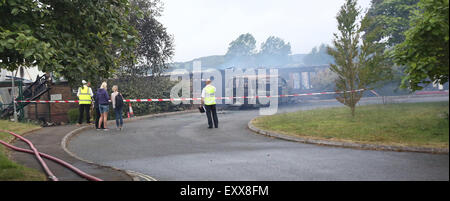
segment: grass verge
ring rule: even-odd
[[[351,117],[350,109],[346,107],[341,107],[324,109],[320,109],[281,114],[256,118],[253,122],[254,126],[265,130],[269,130],[288,135],[309,138],[372,144],[440,148],[448,148],[449,138],[449,121],[448,117],[449,109],[449,102],[436,102],[434,103],[408,103],[381,105],[370,105],[357,107],[355,118]]]
[[[37,170],[25,167],[14,162],[8,159],[7,152],[7,148],[0,144],[0,181],[46,181],[46,175]],[[39,128],[39,126],[31,124],[21,123],[16,123],[4,120],[0,120],[0,128],[6,130],[12,131],[18,134],[22,134],[37,128]],[[0,132],[0,139],[8,143],[14,139],[14,136],[4,133]]]

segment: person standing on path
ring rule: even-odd
[[[85,111],[86,113],[86,120],[89,125],[90,123],[90,111],[93,94],[92,90],[90,87],[90,82],[86,82],[85,80],[82,80],[83,87],[79,87],[78,90],[77,95],[79,103],[79,117],[78,124],[76,125],[81,125],[83,120],[84,114]]]
[[[123,104],[123,98],[122,94],[118,92],[118,86],[116,85],[115,84],[112,88],[113,93],[111,95],[111,100],[115,113],[116,125],[118,130],[122,130],[123,123],[123,119],[122,114],[124,102]]]
[[[99,130],[100,129],[104,129],[104,125],[103,124],[99,125],[99,120],[101,115],[100,114],[99,105],[97,101],[94,101],[94,102],[93,106],[94,104],[95,118],[95,128]],[[97,100],[97,94],[94,94],[93,99],[96,100]]]
[[[99,105],[100,115],[100,117],[98,125],[102,125],[103,122],[104,129],[102,130],[107,131],[108,131],[107,125],[107,121],[109,109],[109,102],[110,98],[107,91],[107,83],[105,82],[103,82],[97,92],[96,102],[97,101]]]
[[[203,88],[201,97],[202,99],[202,103],[205,107],[209,127],[207,128],[213,128],[213,122],[215,128],[218,128],[218,119],[216,109],[216,105],[215,96],[216,88],[210,83],[213,82],[209,79],[207,80],[206,81],[206,86]]]

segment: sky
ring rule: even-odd
[[[240,34],[251,33],[257,41],[257,49],[270,36],[277,36],[291,43],[292,54],[308,53],[314,47],[323,43],[330,44],[337,29],[336,15],[345,0],[163,0],[164,10],[158,20],[166,27],[169,34],[174,35],[175,49],[175,54],[171,61],[176,62],[189,61],[200,57],[214,55],[224,55],[228,49],[229,43],[237,38]],[[358,4],[364,11],[370,7],[370,0],[358,0]]]

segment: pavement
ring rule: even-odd
[[[23,136],[31,141],[39,151],[53,156],[65,161],[83,171],[94,176],[106,181],[131,181],[133,177],[131,177],[123,171],[116,170],[111,168],[87,163],[79,160],[66,153],[61,146],[61,142],[65,135],[73,130],[80,128],[73,125],[65,125],[67,126],[50,127],[46,127],[27,134]],[[75,173],[52,161],[44,158],[44,160],[47,164],[49,168],[60,181],[85,181],[86,179],[82,178]],[[34,155],[20,152],[14,152],[12,151],[10,155],[13,160],[28,167],[40,170],[44,173],[42,166],[38,162]],[[23,148],[30,149],[28,145],[24,142],[19,140],[14,140],[13,145]]]
[[[286,141],[262,136],[254,133],[247,128],[247,124],[250,120],[259,115],[258,110],[246,110],[244,111],[219,111],[219,129],[207,129],[206,118],[204,114],[196,113],[190,113],[167,116],[144,118],[140,120],[126,123],[122,131],[111,130],[107,132],[92,130],[86,130],[73,137],[68,144],[68,149],[79,157],[100,164],[138,172],[148,175],[155,179],[168,181],[175,180],[179,181],[192,180],[206,181],[215,180],[237,181],[258,180],[270,181],[275,180],[313,181],[344,180],[358,181],[363,180],[404,180],[408,181],[421,180],[449,180],[449,159],[448,154],[432,154],[404,152],[361,150],[313,145]],[[335,101],[324,102],[315,102],[279,108],[279,113],[320,108],[343,106]],[[448,101],[448,96],[435,97],[397,98],[393,102],[415,102]],[[380,103],[379,99],[361,99],[360,104],[369,104]]]

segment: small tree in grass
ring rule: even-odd
[[[376,42],[373,36],[375,33],[366,34],[364,38],[361,37],[363,29],[371,23],[372,18],[364,18],[359,24],[360,10],[357,6],[357,0],[347,0],[340,10],[336,18],[338,23],[338,28],[339,32],[334,34],[333,47],[328,47],[328,54],[334,57],[336,64],[330,64],[331,70],[337,74],[336,83],[336,90],[345,92],[346,93],[338,94],[336,98],[338,101],[351,108],[352,116],[355,116],[355,109],[356,105],[363,95],[363,91],[355,92],[346,92],[360,89],[364,89],[372,87],[376,84],[383,80],[391,78],[391,68],[387,65],[384,54],[384,49],[382,44]]]

